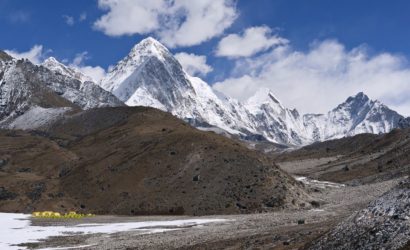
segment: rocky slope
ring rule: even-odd
[[[12,212],[29,212],[34,210],[51,209],[62,211],[73,210],[103,214],[188,214],[195,215],[260,212],[287,208],[310,207],[309,198],[301,184],[275,166],[265,155],[253,151],[234,141],[210,132],[198,131],[182,121],[167,113],[151,108],[137,107],[133,108],[107,108],[93,109],[72,115],[67,115],[52,125],[43,126],[38,132],[0,131],[0,153],[1,157],[0,178],[0,210]]]
[[[314,179],[325,180],[335,182],[342,182],[351,185],[358,185],[377,182],[410,176],[410,130],[406,129],[402,130],[396,129],[387,134],[378,135],[364,134],[346,138],[317,143],[307,146],[295,151],[282,154],[276,156],[275,162],[287,162],[294,167],[293,175],[309,176]],[[308,171],[301,172],[297,171],[298,166],[304,164],[310,166]]]
[[[231,134],[238,135],[242,138],[250,140],[267,140],[271,142],[291,146],[299,146],[309,144],[316,141],[321,141],[364,133],[385,133],[400,126],[398,121],[404,118],[379,102],[370,100],[367,96],[362,93],[350,97],[343,103],[325,115],[319,114],[300,115],[297,110],[285,108],[270,90],[260,90],[246,102],[242,103],[216,92],[207,84],[200,79],[188,75],[170,51],[153,38],[148,38],[133,47],[129,54],[115,66],[101,82],[101,86],[115,95],[129,106],[147,106],[161,109],[189,122],[196,127],[216,127]]]
[[[372,134],[362,134],[351,137],[315,143],[295,151],[278,155],[274,160],[282,169],[295,176],[302,176],[316,180],[341,183],[345,185],[342,196],[335,200],[335,204],[341,204],[343,200],[366,199],[374,201],[364,207],[356,207],[350,211],[351,216],[342,220],[327,233],[307,246],[308,249],[408,249],[410,229],[410,213],[409,206],[410,184],[409,180],[410,172],[410,129],[396,129],[387,134],[376,135]],[[387,192],[382,196],[378,195],[372,197],[369,190],[365,190],[366,185],[372,189]],[[398,183],[401,181],[400,185],[395,184],[386,190],[386,183]],[[352,190],[356,189],[363,190],[358,193]],[[324,199],[334,197],[330,195]]]
[[[309,249],[403,249],[410,242],[410,181],[409,179],[399,184],[399,186],[388,192],[368,205],[368,207],[355,213],[328,233],[315,242]]]
[[[53,120],[60,115],[67,112],[107,106],[120,106],[124,104],[115,97],[115,96],[91,82],[81,82],[75,78],[52,71],[42,66],[37,66],[26,60],[16,60],[2,52],[0,58],[0,126],[5,127],[20,128],[25,127],[33,129],[37,126],[30,126],[32,120],[34,125],[41,123],[46,123]]]

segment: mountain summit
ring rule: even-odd
[[[371,133],[375,134],[386,133],[399,126],[399,121],[403,119],[403,117],[377,100],[372,100],[362,92],[350,97],[346,101],[324,115],[305,115],[304,119],[312,138],[320,141],[339,138],[364,133]]]
[[[194,91],[186,78],[181,65],[164,46],[154,39],[150,37],[145,39],[133,47],[129,54],[114,67],[100,83],[101,87],[111,92],[128,105],[133,106],[137,105],[154,107],[169,112],[177,105],[180,100],[184,99],[183,95],[191,93]]]
[[[92,82],[93,80],[91,77],[87,76],[75,68],[69,67],[60,62],[55,58],[53,57],[49,57],[41,64],[42,66],[47,68],[56,73],[67,76],[79,80],[79,81],[84,82],[88,81]]]
[[[237,114],[225,103],[228,99],[222,100],[215,94],[211,87],[200,79],[189,75],[184,71],[181,65],[175,57],[161,44],[153,38],[148,38],[133,47],[129,54],[114,67],[100,83],[101,87],[117,96],[121,100],[130,106],[148,106],[160,109],[171,113],[198,126],[205,126],[203,127],[215,126],[232,133],[239,134],[244,133],[240,130],[245,128]]]
[[[129,54],[116,65],[99,84],[104,89],[111,92],[129,106],[148,106],[167,111],[201,129],[219,129],[246,139],[265,139],[271,142],[293,146],[305,145],[317,141],[332,139],[363,133],[385,133],[398,126],[398,121],[404,118],[379,102],[370,100],[363,92],[351,97],[334,109],[326,114],[309,114],[301,116],[297,110],[286,108],[270,90],[264,89],[259,90],[252,98],[243,103],[217,93],[206,83],[197,77],[193,77],[186,73],[178,61],[165,46],[153,38],[149,37],[143,40],[132,48]]]

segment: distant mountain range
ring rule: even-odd
[[[351,136],[362,133],[386,133],[395,128],[406,126],[410,123],[404,117],[378,101],[371,100],[363,93],[352,96],[332,110],[325,114],[310,114],[300,115],[297,110],[285,108],[269,89],[261,89],[254,96],[243,102],[227,97],[216,91],[201,79],[187,74],[178,61],[167,48],[153,38],[146,38],[132,48],[129,54],[123,59],[98,83],[91,82],[91,78],[59,62],[54,58],[49,58],[40,66],[36,66],[25,60],[16,60],[4,53],[0,54],[0,125],[12,127],[17,118],[22,123],[27,123],[31,118],[22,119],[17,117],[22,116],[36,108],[48,109],[48,119],[66,111],[63,107],[86,109],[107,106],[119,106],[125,104],[129,106],[149,106],[171,113],[198,128],[237,136],[246,140],[266,141],[289,146],[303,146],[314,142]],[[31,126],[19,124],[13,128],[22,127],[27,128]],[[45,98],[45,92],[50,95]]]

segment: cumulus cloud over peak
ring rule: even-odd
[[[69,64],[69,67],[75,68],[81,72],[85,75],[91,77],[91,79],[95,82],[99,82],[106,74],[106,73],[105,69],[99,66],[91,66],[85,65],[85,61],[90,58],[89,57],[88,53],[89,52],[85,51],[84,52],[76,54],[75,58],[73,59],[72,63]]]
[[[404,115],[410,115],[410,99],[406,98],[410,90],[410,68],[406,59],[398,55],[382,53],[371,56],[363,45],[348,51],[340,42],[333,40],[327,40],[314,43],[308,51],[304,52],[295,50],[289,45],[280,46],[267,53],[252,59],[242,59],[237,61],[231,77],[221,82],[215,83],[213,87],[217,90],[243,101],[249,98],[260,88],[269,88],[285,103],[291,104],[304,113],[315,113],[327,111],[344,101],[347,97],[363,91],[372,98],[378,99]]]
[[[24,58],[29,60],[33,63],[35,64],[39,64],[44,60],[46,52],[44,52],[43,47],[42,45],[34,45],[29,51],[21,52],[14,50],[5,50],[5,52],[15,58],[20,59]]]
[[[159,28],[159,16],[162,11],[166,11],[167,7],[166,2],[161,0],[153,0],[149,1],[141,0],[125,0],[121,1],[115,0],[99,0],[98,3],[99,9],[109,11],[94,23],[94,27],[99,30],[103,31],[106,35],[113,36],[140,34],[145,34]]]
[[[148,1],[144,0],[98,0],[99,7],[107,12],[94,23],[94,27],[99,30],[110,36],[116,36],[155,33],[163,43],[170,47],[189,46],[196,45],[222,34],[225,29],[231,26],[237,15],[236,7],[233,0],[203,0],[199,1],[181,0],[152,0]]]
[[[288,40],[285,39],[276,35],[272,35],[272,31],[269,27],[265,26],[260,26],[258,27],[252,27],[245,30],[244,33],[240,35],[236,34],[230,34],[224,37],[219,43],[216,51],[216,55],[219,56],[236,58],[237,57],[248,57],[253,55],[259,52],[264,51],[274,46],[287,44]]]
[[[180,62],[184,69],[187,73],[193,76],[195,76],[199,75],[204,76],[213,70],[213,68],[206,63],[206,56],[200,55],[190,54],[183,52],[176,54],[175,56],[179,62]]]

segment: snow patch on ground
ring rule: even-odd
[[[17,246],[19,244],[31,242],[37,242],[52,236],[60,236],[76,234],[95,234],[99,233],[110,234],[127,231],[137,231],[143,234],[157,233],[181,229],[211,223],[223,222],[228,220],[222,219],[190,219],[182,220],[160,221],[129,222],[123,223],[104,223],[80,224],[73,226],[32,226],[31,224],[30,215],[9,213],[0,213],[0,249],[23,249]]]
[[[327,188],[342,188],[346,186],[344,184],[334,183],[335,182],[320,181],[308,178],[309,177],[295,177],[296,180],[301,182],[305,184],[306,185],[312,186],[324,189]]]
[[[209,132],[213,132],[220,135],[223,135],[229,138],[232,138],[232,135],[226,131],[220,128],[216,127],[197,127],[198,130]]]

